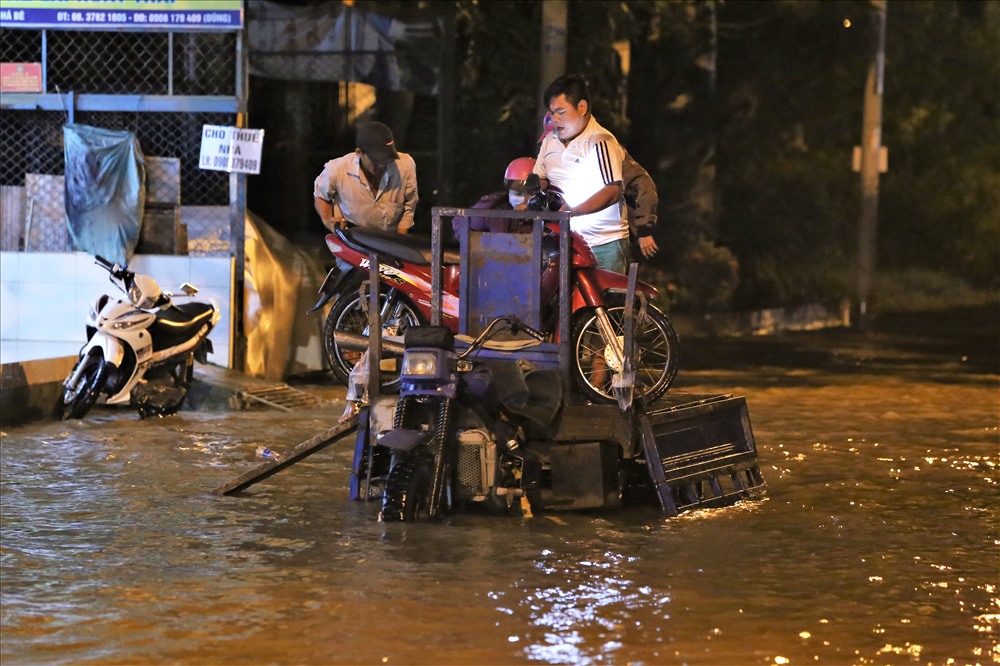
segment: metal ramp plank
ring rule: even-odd
[[[211,494],[220,495],[231,495],[239,492],[263,480],[301,460],[323,449],[357,430],[357,419],[345,423],[336,425],[299,444],[285,454],[259,465],[230,481],[214,489]]]

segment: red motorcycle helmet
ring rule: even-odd
[[[514,189],[520,191],[524,191],[525,187],[525,181],[532,172],[535,164],[535,159],[530,157],[519,157],[512,161],[507,167],[504,176],[504,185],[507,190]]]

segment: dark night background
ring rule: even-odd
[[[672,309],[697,311],[835,302],[853,296],[860,206],[859,175],[851,170],[851,153],[861,138],[863,87],[874,49],[872,4],[864,1],[758,1],[604,2],[568,1],[567,70],[587,76],[595,115],[650,172],[660,193],[657,258],[641,265],[642,277],[658,285]],[[880,178],[876,307],[895,308],[915,299],[959,300],[1000,286],[1000,3],[984,1],[888,1],[882,144],[889,148],[889,170]],[[458,2],[354,2],[355,9],[391,16],[450,16],[454,23],[454,121],[448,129],[455,143],[451,200],[442,200],[438,172],[437,96],[378,90],[369,116],[392,126],[401,149],[417,161],[421,201],[416,230],[428,232],[430,205],[471,205],[481,194],[500,189],[504,166],[519,155],[534,155],[539,128],[538,69],[542,3],[519,0]],[[249,178],[248,207],[298,244],[322,256],[324,231],[312,208],[311,185],[325,161],[353,150],[354,131],[345,108],[344,92],[336,83],[291,81],[250,76],[249,126],[266,130],[262,173]],[[629,43],[630,67],[626,77],[614,42]]]

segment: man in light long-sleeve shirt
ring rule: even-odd
[[[325,227],[331,231],[338,226],[360,226],[375,229],[405,233],[413,226],[418,194],[415,162],[408,154],[397,152],[391,130],[382,123],[373,122],[359,127],[355,151],[326,163],[324,169],[314,182],[314,206]]]

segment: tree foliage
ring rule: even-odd
[[[732,247],[740,259],[742,279],[737,301],[750,304],[785,303],[850,294],[859,215],[859,175],[850,170],[851,151],[860,141],[864,76],[873,53],[873,11],[867,2],[771,3],[725,3],[720,24],[720,194],[724,202],[719,239]],[[890,148],[890,169],[880,180],[878,268],[882,270],[929,269],[960,277],[984,287],[996,279],[1000,210],[998,198],[997,68],[999,64],[997,4],[977,2],[979,11],[969,12],[962,2],[888,3],[882,143]]]
[[[886,268],[898,269],[921,266],[961,277],[978,286],[997,286],[1000,261],[1000,25],[1000,4],[993,2],[926,2],[890,3],[884,141],[890,147],[890,165],[881,194],[880,260]]]
[[[536,118],[537,104],[536,95],[541,11],[539,3],[526,0],[490,1],[461,0],[457,3],[456,18],[457,83],[455,132],[456,140],[456,176],[455,191],[459,203],[471,205],[483,194],[503,189],[503,172],[510,161],[521,156],[534,156],[537,152],[535,142],[540,119]]]
[[[856,224],[859,217],[859,177],[851,171],[852,148],[860,139],[864,82],[873,51],[869,36],[872,13],[866,2],[810,2],[794,3],[752,2],[724,4],[720,17],[718,133],[720,176],[718,185],[722,202],[719,240],[734,250],[740,261],[741,283],[736,295],[736,305],[778,305],[846,295],[845,278],[856,250]]]
[[[852,148],[861,141],[863,86],[873,51],[873,9],[867,0],[700,0],[605,2],[569,1],[568,68],[589,78],[595,115],[652,174],[660,194],[658,242],[663,251],[642,269],[670,293],[675,306],[692,308],[773,306],[839,298],[852,294],[861,180],[851,168]],[[1000,39],[1000,3],[947,0],[889,1],[882,142],[890,149],[890,170],[880,178],[878,269],[885,270],[928,269],[996,288],[1000,249]],[[498,189],[503,168],[513,157],[534,153],[538,127],[537,106],[540,3],[519,0],[499,2],[458,2],[459,61],[457,191],[470,203],[482,193]],[[624,39],[630,44],[630,68],[626,77],[614,45]]]

